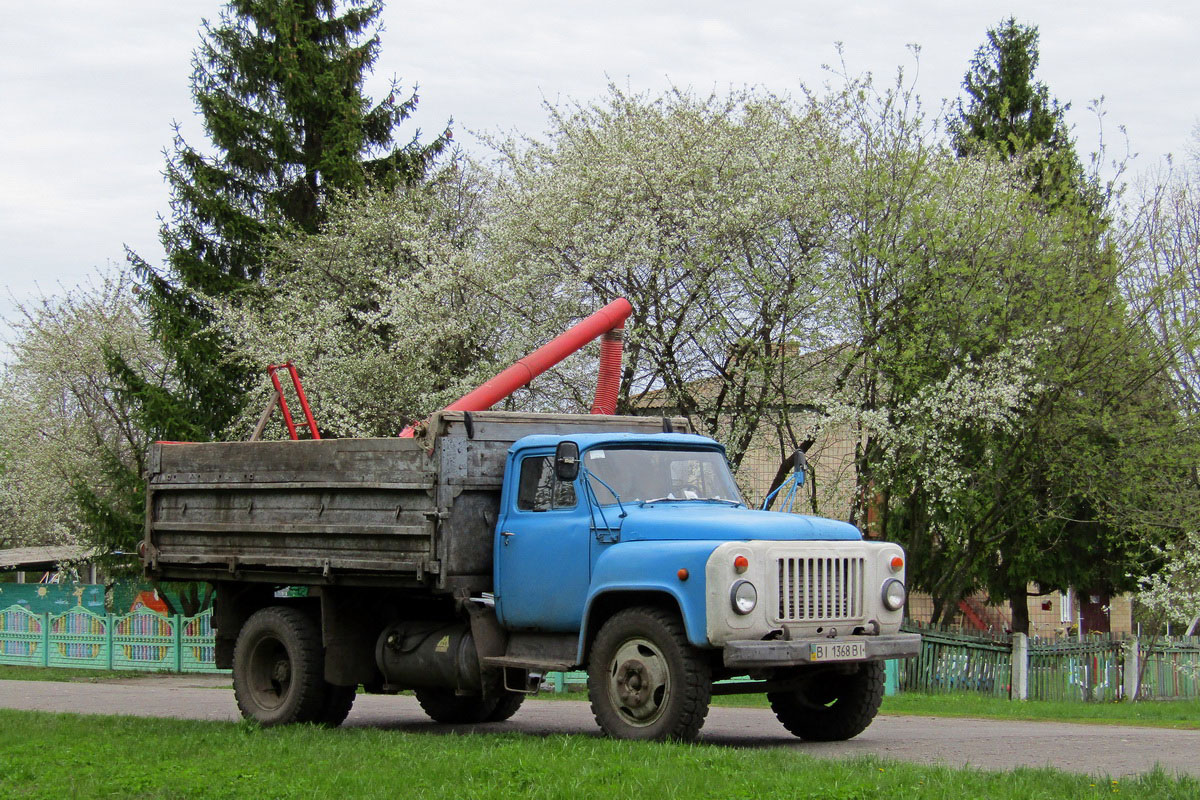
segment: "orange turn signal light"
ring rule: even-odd
[[[748,569],[748,560],[744,555],[739,555],[733,560],[733,565],[736,572],[743,573]]]
[[[890,566],[893,571],[898,571],[903,568],[904,564],[904,559],[899,556],[894,556],[890,562]]]
[[[677,572],[677,576],[680,581],[684,581],[688,580],[690,573],[686,568],[680,568]]]

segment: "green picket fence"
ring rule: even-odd
[[[1077,701],[1115,701],[1123,697],[1125,654],[1124,641],[1105,637],[1097,637],[1081,640],[1059,640],[1043,642],[1029,642],[1029,700]]]
[[[1015,669],[1013,636],[1000,634],[993,636],[948,628],[919,626],[906,622],[904,630],[922,633],[923,643],[919,657],[900,663],[900,690],[929,693],[964,691],[1000,697],[1011,697]],[[1027,699],[1062,701],[1113,701],[1124,699],[1136,681],[1125,673],[1134,640],[1101,635],[1081,639],[1029,640],[1027,651]],[[1137,641],[1140,677],[1139,699],[1179,699],[1200,697],[1200,637]]]
[[[1142,657],[1146,664],[1141,676],[1140,693],[1143,698],[1200,698],[1200,637],[1181,637],[1168,640],[1160,640],[1153,643],[1148,651],[1143,649]]]
[[[899,661],[899,690],[932,694],[964,691],[999,697],[1009,697],[1012,679],[1012,646],[1006,639],[924,627],[908,627],[904,629],[919,633],[923,636],[921,651],[918,657]]]
[[[166,616],[144,608],[124,615],[98,614],[79,606],[62,613],[34,613],[21,606],[12,606],[0,611],[0,664],[31,666],[115,670],[189,672],[223,672],[214,666],[215,651],[210,609],[194,617]]]

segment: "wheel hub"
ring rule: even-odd
[[[609,679],[609,695],[616,711],[630,723],[641,726],[652,724],[661,714],[670,693],[670,674],[664,657],[655,643],[643,638],[633,638],[617,648],[610,662]]]
[[[279,708],[284,702],[289,693],[293,675],[293,660],[284,643],[272,636],[264,636],[255,646],[251,654],[248,666],[247,685],[254,703],[260,708],[269,711]]]
[[[636,707],[644,705],[648,698],[650,687],[645,664],[638,660],[630,660],[625,662],[618,667],[616,682],[618,696],[624,705]]]

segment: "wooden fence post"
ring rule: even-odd
[[[1130,701],[1137,701],[1139,692],[1140,658],[1138,637],[1132,637],[1126,641],[1124,651],[1123,676],[1123,688],[1124,698]]]
[[[108,671],[113,671],[114,667],[114,618],[112,612],[106,612],[105,619],[106,639],[107,667]]]
[[[1027,635],[1018,632],[1012,634],[1012,682],[1011,699],[1024,701],[1028,699],[1029,651]]]

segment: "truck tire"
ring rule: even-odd
[[[355,700],[357,686],[344,686],[325,683],[325,699],[318,722],[328,727],[337,727],[345,720],[349,713]]]
[[[620,611],[603,624],[592,646],[588,667],[588,688],[593,714],[603,732],[612,738],[690,741],[696,738],[708,712],[711,690],[711,672],[707,661],[687,642],[681,622],[676,614],[654,607],[639,607]]]
[[[884,662],[878,661],[862,663],[856,672],[849,674],[828,673],[815,676],[807,686],[795,691],[767,693],[767,697],[777,717],[787,730],[796,736],[809,741],[841,741],[853,738],[869,726],[879,709],[884,690]]]
[[[495,706],[495,701],[485,701],[481,695],[456,695],[454,690],[445,688],[424,688],[415,690],[416,697],[423,711],[434,721],[447,724],[474,724],[487,721]]]
[[[255,611],[239,632],[234,651],[233,678],[236,700],[243,716],[266,726],[321,721],[325,711],[328,694],[323,674],[323,650],[320,633],[314,621],[298,609],[281,606],[272,606]]]
[[[508,720],[519,710],[525,699],[526,695],[522,693],[503,690],[494,707],[486,717],[485,722],[502,722]]]

